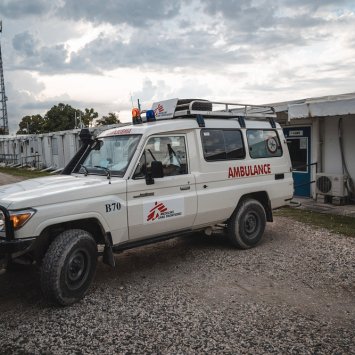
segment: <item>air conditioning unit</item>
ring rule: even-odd
[[[346,188],[347,175],[339,174],[332,174],[320,173],[316,175],[316,193],[318,194],[339,197],[345,197],[349,194]]]

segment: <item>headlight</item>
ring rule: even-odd
[[[14,221],[13,222],[14,228],[17,229],[21,227],[34,215],[36,211],[34,210],[26,210],[22,211],[9,211],[10,215],[10,220]],[[1,226],[1,221],[0,223],[0,228]]]

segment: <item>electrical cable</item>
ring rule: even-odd
[[[343,147],[343,143],[341,133],[342,117],[340,117],[338,123],[338,132],[340,149],[341,153],[342,165],[343,173],[345,172],[348,176],[346,183],[346,187],[349,193],[349,199],[354,202],[355,202],[355,187],[353,179],[352,179],[348,170],[344,155]]]

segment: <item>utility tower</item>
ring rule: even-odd
[[[2,130],[1,134],[9,134],[8,120],[7,109],[6,104],[7,98],[5,94],[5,88],[3,70],[3,66],[1,50],[1,41],[0,43],[0,100],[1,104],[0,115],[0,127]],[[2,21],[0,21],[0,33],[2,33]]]

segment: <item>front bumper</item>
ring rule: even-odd
[[[5,228],[5,238],[0,238],[0,260],[5,258],[9,255],[18,253],[23,252],[29,248],[33,242],[34,242],[35,238],[15,239],[13,221],[10,220],[10,215],[7,209],[0,205],[0,211],[4,214]]]
[[[35,240],[35,238],[27,238],[25,239],[18,239],[12,240],[0,239],[0,260],[5,259],[7,255],[26,251],[32,244]]]

